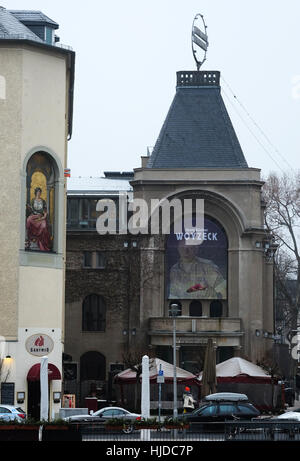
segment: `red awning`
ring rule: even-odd
[[[40,363],[33,365],[30,369],[27,375],[27,381],[39,381],[40,379]],[[58,368],[54,365],[50,363],[48,365],[48,376],[49,380],[61,380],[61,374]]]

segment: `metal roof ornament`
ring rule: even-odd
[[[191,39],[193,55],[197,66],[197,71],[199,71],[201,66],[205,62],[206,58],[207,50],[209,45],[207,33],[207,27],[202,14],[197,14],[194,19],[193,22]]]

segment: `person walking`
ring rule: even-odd
[[[192,412],[195,408],[195,402],[196,402],[193,397],[191,392],[190,387],[186,386],[183,395],[183,412],[184,414]]]

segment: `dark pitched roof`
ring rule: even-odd
[[[13,15],[9,11],[2,7],[0,7],[0,38],[25,37],[27,39],[42,42],[37,36]]]
[[[147,166],[149,168],[248,168],[247,164],[222,98],[219,83],[220,72],[177,72],[177,88],[175,96],[168,113]]]
[[[60,26],[54,21],[40,11],[34,10],[8,10],[15,18],[26,25],[45,24],[51,26],[56,29]]]

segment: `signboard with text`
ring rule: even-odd
[[[42,334],[35,334],[27,339],[26,342],[25,346],[27,351],[28,352],[33,355],[41,357],[47,355],[52,352],[52,351],[54,347],[54,341],[48,335]]]

